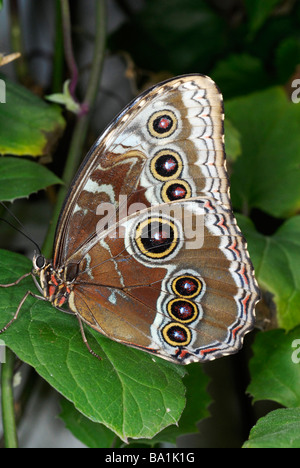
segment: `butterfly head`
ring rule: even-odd
[[[33,273],[38,274],[44,268],[45,268],[47,262],[45,257],[43,255],[39,254],[35,254],[32,261],[33,263]]]

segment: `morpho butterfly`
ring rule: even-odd
[[[224,118],[222,97],[215,83],[208,77],[198,74],[180,76],[163,82],[144,92],[130,103],[107,128],[88,153],[72,183],[62,209],[57,225],[52,262],[39,255],[34,255],[31,274],[43,295],[56,308],[64,307],[78,318],[83,339],[91,353],[95,354],[88,345],[84,332],[83,323],[115,341],[149,352],[175,363],[187,364],[196,361],[206,361],[240,350],[245,333],[253,329],[255,317],[254,309],[260,295],[244,238],[237,225],[231,206],[224,148]],[[28,292],[21,302],[14,317],[0,332],[4,331],[16,319]]]

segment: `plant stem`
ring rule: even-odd
[[[99,87],[104,58],[105,52],[106,26],[106,0],[95,0],[95,13],[96,29],[94,51],[92,66],[84,102],[88,112],[79,114],[74,128],[68,153],[67,160],[62,178],[65,184],[59,190],[55,209],[53,215],[52,220],[43,248],[45,256],[50,257],[57,222],[62,204],[67,192],[68,187],[72,180],[82,157],[84,145],[93,107]]]
[[[64,41],[65,56],[66,60],[70,73],[71,79],[69,88],[71,94],[74,99],[75,97],[75,90],[77,85],[78,77],[78,71],[73,51],[72,39],[71,28],[71,24],[70,11],[69,0],[60,0],[61,4],[62,21]]]
[[[18,444],[16,428],[15,414],[14,410],[13,387],[12,383],[13,381],[13,374],[15,359],[15,355],[10,349],[6,348],[6,362],[2,364],[1,375],[1,390],[2,412],[3,427],[5,446],[7,448],[17,448]]]
[[[52,88],[52,93],[57,93],[61,92],[63,81],[63,66],[64,60],[63,53],[64,55],[63,48],[62,19],[62,15],[60,5],[60,1],[56,0],[55,5],[55,32],[54,55],[53,65]]]
[[[19,7],[17,0],[12,0],[10,3],[10,21],[11,23],[10,28],[12,51],[21,53],[21,57],[15,63],[15,67],[16,71],[19,81],[24,82],[28,76],[28,72],[27,63],[24,56],[24,48],[23,46],[24,42],[22,38],[22,34],[20,18]]]

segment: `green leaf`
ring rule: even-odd
[[[209,380],[199,364],[192,364],[188,366],[187,373],[183,381],[187,389],[186,399],[187,403],[178,425],[172,425],[163,430],[150,440],[144,439],[140,439],[138,443],[147,446],[154,446],[161,443],[168,443],[175,444],[178,437],[185,434],[199,432],[196,423],[200,420],[209,416],[209,413],[207,408],[211,400],[206,390]],[[71,403],[64,399],[61,401],[62,409],[60,416],[65,422],[67,427],[72,433],[76,437],[82,442],[89,447],[110,447],[115,438],[114,434],[102,425],[94,423],[86,418],[77,411]]]
[[[255,274],[261,288],[272,293],[275,306],[276,304],[277,318],[280,327],[289,330],[300,324],[300,316],[299,312],[300,308],[300,216],[296,216],[286,221],[277,231],[273,236],[265,236],[257,232],[250,220],[240,215],[237,215],[238,223],[247,240],[250,254],[252,260],[255,268]]]
[[[45,167],[34,162],[17,158],[2,157],[0,160],[0,201],[13,201],[13,200],[26,197],[33,193],[52,185],[57,184],[62,184],[61,180]]]
[[[300,50],[300,42],[299,38],[289,37],[281,42],[276,51],[276,60],[277,72],[280,79],[283,83],[289,80],[296,70],[299,64]]]
[[[300,208],[300,117],[300,105],[294,104],[288,100],[283,89],[279,88],[272,88],[265,91],[255,93],[247,96],[234,99],[225,103],[225,114],[241,134],[242,155],[238,159],[235,164],[231,180],[232,184],[231,189],[233,206],[238,210],[243,211],[258,208],[275,217],[287,217],[297,212]]]
[[[281,0],[245,0],[245,6],[248,14],[249,20],[249,28],[251,33],[255,33],[264,23],[267,19],[273,10],[275,6],[281,2]]]
[[[89,448],[106,448],[111,447],[116,437],[114,433],[102,424],[96,423],[87,418],[77,411],[72,403],[66,399],[62,398],[60,403],[62,410],[59,416],[65,423],[66,427],[71,431],[74,436]]]
[[[101,362],[89,353],[83,343],[76,318],[53,308],[50,303],[28,297],[17,320],[1,337],[5,342],[21,359],[35,368],[38,373],[66,398],[71,401],[80,412],[93,421],[101,423],[114,432],[123,440],[130,438],[150,438],[169,425],[177,423],[185,406],[185,389],[181,379],[186,371],[182,366],[178,366],[143,352],[112,341],[88,328],[86,332],[91,347],[103,358]],[[0,288],[0,308],[1,326],[5,325],[12,317],[21,299],[29,289],[37,292],[31,278],[26,278],[16,287]],[[20,255],[0,250],[0,284],[10,283],[26,272],[30,271],[30,262]]]
[[[234,161],[240,156],[241,152],[241,137],[239,131],[234,127],[229,119],[225,119],[224,123],[225,135],[225,147],[227,159],[233,162]]]
[[[295,409],[278,409],[269,413],[268,415],[258,420],[257,424],[252,429],[250,433],[249,439],[243,446],[243,448],[300,448],[300,408]]]
[[[66,80],[63,86],[63,93],[56,93],[46,96],[46,99],[52,102],[53,102],[64,105],[66,109],[73,113],[78,114],[79,110],[80,110],[80,106],[74,99],[69,90],[70,80]]]
[[[50,105],[21,86],[13,83],[1,74],[0,78],[3,79],[6,85],[6,103],[0,106],[0,154],[8,154],[20,156],[28,155],[33,156],[41,156],[51,154],[65,127],[65,122],[61,114],[61,109],[55,105]]]
[[[184,383],[187,389],[186,400],[187,398],[187,403],[180,420],[178,426],[170,426],[162,431],[152,439],[152,442],[157,443],[171,443],[175,445],[178,437],[184,435],[192,433],[198,433],[197,423],[201,420],[210,416],[208,409],[211,399],[207,391],[207,387],[209,382],[209,378],[204,372],[202,368],[197,362],[188,366],[187,370],[187,374],[184,378]]]
[[[299,357],[300,351],[300,327],[298,327],[287,333],[281,329],[272,330],[258,333],[255,338],[253,346],[253,356],[250,361],[249,366],[251,377],[251,382],[247,390],[253,397],[254,401],[261,400],[273,400],[284,406],[292,408],[300,407],[300,361]]]
[[[241,54],[233,54],[218,62],[211,74],[211,76],[216,82],[222,91],[223,96],[227,99],[241,95],[245,95],[263,88],[267,85],[269,80],[265,71],[262,60],[258,58],[245,53]]]

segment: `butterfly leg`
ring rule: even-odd
[[[19,304],[15,314],[11,320],[0,330],[0,334],[1,334],[7,330],[18,317],[20,311],[24,303],[29,295],[30,295],[33,297],[43,300],[48,300],[43,297],[35,294],[28,290]],[[8,287],[7,284],[6,287]]]
[[[0,284],[0,288],[1,287],[5,288],[17,285],[21,281],[25,278],[29,276],[32,276],[32,272],[29,272],[25,274],[16,280],[15,282],[7,284]]]
[[[90,353],[97,358],[97,359],[102,360],[102,359],[98,354],[93,351],[88,343],[84,330],[82,321],[79,316],[80,315],[76,314],[79,324],[82,337],[83,341],[87,348]]]

